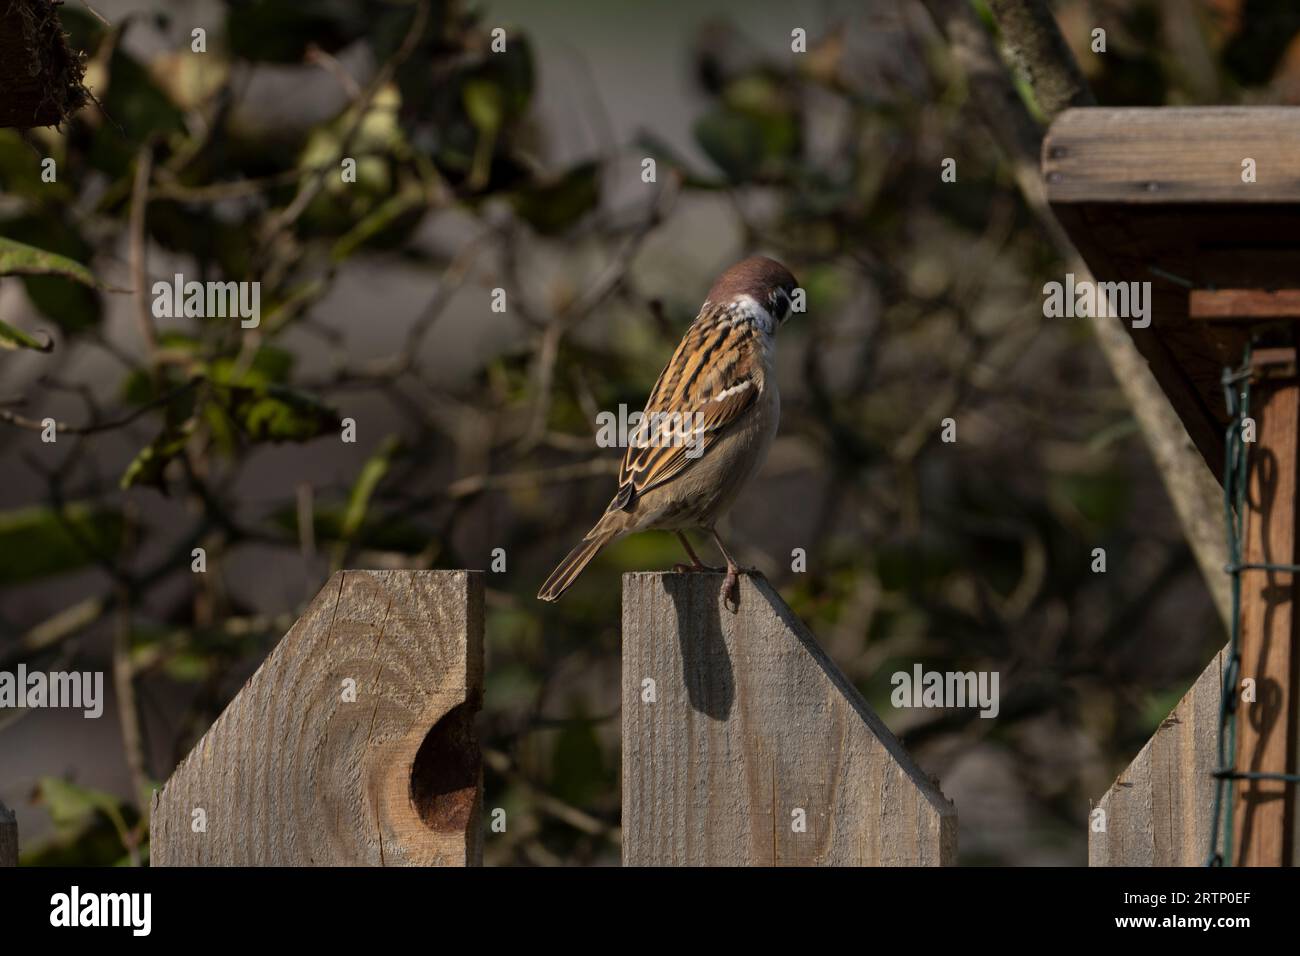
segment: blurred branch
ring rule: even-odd
[[[87,0],[82,0],[82,4],[99,22],[105,26],[111,26],[110,20],[108,20],[93,7],[90,4]]]
[[[1214,16],[1212,7],[1205,6],[1198,8],[1181,0],[1160,0],[1162,29],[1173,54],[1173,66],[1200,103],[1214,104],[1221,101],[1220,85],[1215,62],[1206,34],[1206,18]]]
[[[1115,378],[1130,404],[1225,627],[1232,615],[1228,579],[1221,569],[1228,563],[1220,488],[1131,338],[1113,318],[1093,317],[1089,321]],[[1042,130],[1030,115],[998,59],[993,42],[964,0],[921,0],[948,41],[971,86],[971,99],[1014,169],[1016,181],[1028,206],[1034,211],[1070,271],[1084,277],[1091,274],[1048,207],[1040,170]],[[1003,41],[1012,55],[1032,66],[1029,79],[1049,122],[1066,105],[1092,102],[1091,95],[1049,12],[1038,0],[1000,0],[992,5],[1007,15],[999,18]]]
[[[305,58],[306,62],[319,65],[333,76],[350,100],[355,101],[361,98],[362,90],[355,80],[335,57],[326,52],[314,43],[310,43],[306,51]]]
[[[0,655],[0,666],[6,667],[58,646],[100,621],[107,613],[115,608],[121,598],[120,590],[116,587],[107,594],[85,599],[57,612],[31,628],[9,644]],[[191,550],[211,530],[212,520],[206,516],[151,568],[129,579],[131,590],[138,594],[178,571],[189,571]]]
[[[90,435],[123,428],[155,409],[166,405],[180,395],[194,388],[202,379],[195,378],[148,401],[124,416],[106,421],[92,421],[84,425],[73,425],[56,421],[54,426],[57,434]],[[44,421],[30,418],[17,414],[6,408],[0,408],[0,421],[21,428],[40,431],[45,428]]]
[[[100,596],[84,599],[61,609],[17,638],[4,656],[0,658],[0,662],[7,666],[58,645],[67,639],[81,632],[101,619],[113,601]]]
[[[482,474],[466,476],[451,483],[446,490],[446,496],[453,499],[467,497],[489,490],[501,490],[536,487],[606,474],[614,475],[618,473],[618,460],[608,455],[603,455],[588,461],[546,469],[528,470],[497,474]]]
[[[128,582],[121,580],[117,587],[118,604],[115,610],[112,655],[112,675],[124,755],[132,785],[130,803],[140,811],[141,820],[134,834],[124,841],[132,866],[143,864],[139,850],[140,834],[147,831],[147,819],[151,787],[146,767],[145,746],[132,664],[133,596]],[[136,547],[139,527],[135,508],[125,508],[120,556],[122,564],[127,564]]]
[[[617,844],[621,844],[621,829],[559,799],[543,791],[516,769],[508,755],[501,751],[491,748],[484,748],[483,757],[485,765],[513,784],[520,787],[542,812],[571,827],[589,835],[609,839]]]
[[[1038,105],[1048,120],[1069,107],[1095,105],[1095,99],[1066,42],[1060,32],[1052,13],[1041,0],[987,0],[997,21],[1010,58],[1034,93]]]
[[[175,178],[175,174],[161,167],[158,170],[158,178],[165,181],[154,184],[150,190],[150,198],[179,200],[188,203],[212,203],[260,195],[270,189],[294,183],[308,177],[322,176],[339,169],[337,162],[289,168],[278,173],[199,185],[185,185]],[[365,158],[387,156],[384,152],[363,151],[354,156],[358,161]]]
[[[146,251],[146,215],[149,187],[153,163],[153,146],[150,140],[138,149],[130,209],[129,235],[130,239],[130,263],[132,282],[135,292],[137,324],[150,356],[154,355],[158,348],[158,338],[151,311],[147,288]]]
[[[430,0],[419,0],[409,28],[398,50],[388,59],[355,100],[351,108],[354,112],[351,121],[339,141],[339,156],[347,156],[367,116],[370,106],[378,94],[390,81],[398,68],[411,55],[423,34],[429,13]],[[288,206],[269,219],[261,245],[263,250],[271,249],[280,235],[296,222],[324,186],[327,173],[322,172],[303,181],[298,192]]]

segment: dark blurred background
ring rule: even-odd
[[[41,251],[56,274],[0,278],[0,323],[52,339],[53,349],[0,351],[0,449],[0,668],[104,670],[111,693],[101,720],[50,710],[0,712],[0,800],[17,810],[26,863],[146,862],[148,799],[336,567],[485,568],[503,547],[508,569],[488,576],[487,693],[479,729],[487,752],[486,807],[506,807],[511,826],[485,843],[493,864],[615,864],[619,805],[619,573],[681,560],[672,535],[644,533],[608,549],[557,606],[534,600],[539,582],[601,511],[613,491],[619,452],[594,445],[596,412],[639,407],[717,272],[752,251],[785,261],[808,292],[808,309],[780,332],[781,429],[766,467],[735,508],[727,530],[743,561],[760,567],[958,809],[963,863],[1083,864],[1088,812],[1226,638],[1129,410],[1082,320],[1043,318],[1041,285],[1065,272],[970,99],[965,79],[922,4],[909,0],[414,3],[391,0],[99,1],[60,9],[72,49],[85,51],[91,102],[58,129],[0,130],[0,235]],[[1296,103],[1300,98],[1300,12],[1290,0],[1071,0],[1052,8],[1101,104]],[[261,281],[261,327],[246,332],[230,319],[152,319],[129,291],[144,277]],[[1001,716],[893,709],[889,676],[918,662],[928,669],[999,671]],[[76,427],[50,445],[22,422],[49,416]],[[66,277],[72,260],[90,268],[97,285]],[[339,181],[343,156],[357,158],[357,183]],[[808,53],[791,54],[791,29],[807,30]],[[207,573],[190,572],[192,547],[206,548]],[[489,52],[493,27],[507,29],[506,53]],[[44,156],[57,159],[57,183],[40,182]],[[957,443],[939,441],[940,421],[957,421]],[[791,572],[791,549],[807,549],[807,572]],[[343,417],[356,420],[356,443],[339,441]],[[957,159],[957,183],[940,181],[944,158]],[[193,28],[206,29],[206,53],[190,52]],[[1106,29],[1107,52],[1090,52],[1094,28]],[[492,289],[506,289],[507,312],[490,310]],[[1107,572],[1091,571],[1093,548],[1106,549]],[[656,159],[656,182],[641,181],[643,158]]]

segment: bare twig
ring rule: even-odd
[[[446,488],[446,497],[453,499],[468,497],[487,491],[534,487],[607,474],[618,474],[618,461],[610,456],[602,456],[588,461],[552,468],[497,474],[483,474],[467,476],[457,480]]]
[[[105,26],[111,26],[111,23],[101,14],[85,0],[81,0],[84,7],[98,20]]]
[[[1061,34],[1051,11],[1038,0],[989,0],[989,5],[998,22],[1010,58],[1033,91],[1039,107],[1049,119],[1068,107],[1094,105],[1096,101],[1067,44]]]
[[[351,101],[357,101],[362,95],[362,90],[356,81],[337,59],[313,43],[308,46],[305,56],[306,62],[320,66],[332,75]]]
[[[173,399],[195,387],[202,379],[195,378],[150,400],[124,416],[107,421],[93,421],[84,425],[74,425],[56,421],[54,425],[56,433],[62,433],[78,435],[91,435],[123,428],[155,409],[170,403]],[[6,408],[0,408],[0,421],[17,427],[40,431],[46,427],[44,421],[25,417],[17,414]]]
[[[523,788],[542,812],[586,834],[609,839],[617,844],[621,844],[621,829],[559,799],[540,789],[516,769],[508,755],[501,751],[491,748],[483,748],[483,758],[486,765],[512,783]]]
[[[133,600],[129,584],[122,580],[117,589],[118,600],[114,618],[114,636],[112,658],[112,673],[124,754],[132,785],[131,801],[141,812],[141,826],[147,828],[150,786],[146,763],[144,739],[136,693],[132,660],[132,636]],[[124,563],[135,550],[138,534],[137,514],[132,507],[124,511],[123,535],[120,556]],[[126,840],[128,854],[133,866],[141,866],[138,838]]]
[[[158,345],[157,331],[154,324],[147,290],[145,218],[153,160],[152,142],[146,142],[138,151],[133,185],[129,226],[131,275],[136,297],[137,321],[140,332],[148,351],[151,355],[157,351]]]

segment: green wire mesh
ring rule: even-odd
[[[1237,696],[1241,662],[1240,645],[1241,574],[1245,570],[1300,572],[1300,564],[1243,564],[1242,555],[1249,462],[1248,443],[1244,438],[1245,423],[1250,414],[1251,347],[1247,345],[1240,367],[1224,369],[1222,380],[1229,421],[1225,434],[1224,501],[1227,535],[1228,563],[1225,570],[1231,577],[1231,618],[1229,654],[1221,678],[1221,700],[1214,799],[1210,846],[1206,866],[1222,866],[1232,861],[1233,813],[1233,790],[1235,780],[1275,780],[1293,783],[1300,782],[1300,774],[1245,772],[1235,769]]]

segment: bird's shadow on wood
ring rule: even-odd
[[[677,632],[683,666],[683,679],[690,705],[694,710],[715,720],[724,721],[728,719],[735,699],[735,678],[731,660],[722,631],[722,609],[719,595],[723,579],[723,574],[681,573],[663,576],[663,584],[674,604],[677,617]]]

